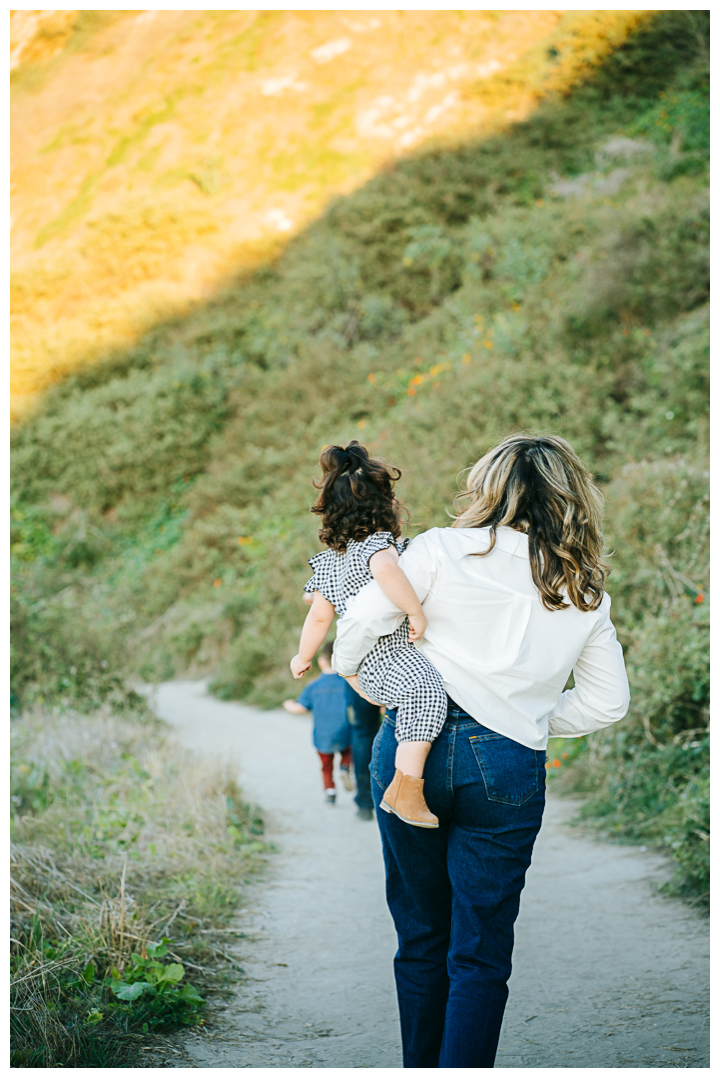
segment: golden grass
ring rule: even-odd
[[[81,12],[61,51],[50,58],[30,44],[17,71],[13,105],[13,259],[15,270],[12,387],[14,415],[21,415],[40,390],[114,347],[131,345],[153,322],[184,312],[237,270],[250,269],[269,251],[319,214],[332,196],[354,190],[388,162],[429,142],[489,134],[528,115],[543,96],[566,92],[629,34],[646,13],[634,11],[547,11],[247,12],[146,11],[108,20]]]

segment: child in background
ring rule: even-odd
[[[313,742],[320,758],[326,802],[333,804],[337,801],[333,770],[335,753],[340,753],[340,774],[344,787],[349,791],[354,790],[349,768],[352,761],[351,748],[351,733],[347,712],[347,695],[345,681],[333,671],[331,665],[333,643],[326,643],[318,659],[321,675],[306,686],[296,700],[290,699],[283,702],[283,707],[292,714],[313,713]]]
[[[344,617],[348,601],[375,578],[386,596],[407,616],[395,632],[381,639],[362,661],[357,673],[359,688],[368,700],[397,709],[395,733],[398,742],[395,775],[384,795],[381,807],[412,826],[438,828],[438,818],[428,809],[423,792],[423,768],[433,741],[441,731],[447,717],[447,699],[441,675],[412,643],[422,638],[427,624],[419,599],[397,562],[409,541],[400,538],[399,508],[392,489],[401,472],[369,457],[367,449],[353,440],[346,447],[328,446],[321,455],[322,478],[313,512],[322,516],[319,537],[329,548],[309,560],[315,576],[304,587],[314,598],[304,625],[298,653],[291,662],[292,675],[298,679],[308,670],[336,615]]]

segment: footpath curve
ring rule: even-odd
[[[336,807],[323,804],[309,718],[213,700],[202,682],[169,682],[158,686],[149,699],[158,716],[173,726],[185,747],[235,760],[245,796],[264,808],[268,836],[281,852],[269,859],[266,874],[249,889],[237,925],[247,935],[235,946],[246,975],[228,1004],[216,1010],[212,1032],[178,1034],[170,1044],[174,1056],[164,1067],[235,1068],[402,1068],[392,969],[395,935],[384,901],[381,850],[376,824],[358,820],[351,795],[339,789]],[[569,826],[576,803],[551,795],[521,904],[508,1006],[496,1068],[709,1068],[707,920],[679,902],[658,896],[654,885],[668,874],[664,859],[636,848],[601,842]]]

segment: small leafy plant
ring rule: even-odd
[[[162,962],[167,955],[171,940],[164,937],[158,945],[147,945],[142,955],[131,953],[131,961],[122,974],[114,967],[106,981],[111,993],[111,1007],[128,1014],[134,1026],[140,1026],[143,1031],[179,1026],[191,1026],[204,1023],[202,1015],[204,999],[192,984],[184,981],[185,971],[183,964]]]

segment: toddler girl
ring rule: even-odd
[[[364,657],[357,674],[360,691],[371,701],[397,709],[395,775],[380,805],[407,823],[426,828],[437,828],[439,819],[427,808],[423,793],[423,768],[432,743],[444,725],[447,713],[447,698],[440,674],[411,643],[421,639],[427,624],[415,591],[397,563],[409,540],[400,538],[399,508],[392,487],[402,473],[369,457],[367,450],[354,440],[345,447],[329,446],[321,455],[322,477],[317,500],[311,511],[320,515],[323,523],[318,536],[329,548],[309,560],[315,574],[304,588],[314,599],[303,628],[298,653],[291,662],[292,675],[298,680],[308,669],[336,614],[342,619],[349,599],[374,578],[388,598],[408,616],[397,630],[385,637]]]

